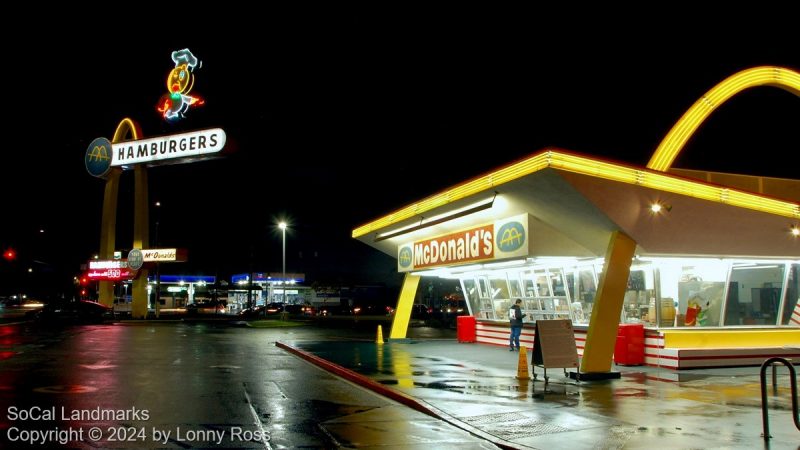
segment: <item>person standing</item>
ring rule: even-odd
[[[511,332],[509,340],[510,344],[510,351],[518,350],[520,349],[520,337],[523,326],[523,319],[527,315],[522,313],[520,306],[523,300],[519,299],[516,299],[515,303],[509,310],[509,315]]]

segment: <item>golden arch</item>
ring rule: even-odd
[[[749,88],[761,86],[771,86],[778,87],[800,96],[800,73],[789,69],[773,66],[762,66],[741,71],[729,77],[718,84],[698,100],[694,104],[680,119],[673,127],[658,147],[648,163],[646,168],[665,172],[670,168],[673,162],[686,143],[704,121],[710,116],[713,111],[735,95]]]
[[[120,177],[122,170],[118,167],[114,167],[107,176],[104,194],[103,209],[101,227],[101,238],[99,255],[101,259],[112,259],[115,248],[117,205]],[[149,247],[148,195],[147,170],[143,164],[137,164],[134,169],[135,186],[134,203],[134,225],[133,248],[145,248]],[[133,284],[133,290],[132,317],[137,318],[144,318],[147,313],[147,296],[146,287],[148,275],[146,269],[142,269]],[[129,118],[125,118],[118,124],[111,143],[142,139],[141,129],[138,124]],[[100,281],[99,286],[99,301],[105,305],[112,306],[113,302],[113,283],[109,281]]]

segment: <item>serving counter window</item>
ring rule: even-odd
[[[532,297],[525,299],[524,304],[529,317],[535,320],[542,319],[561,319],[570,318],[569,297],[565,287],[565,282],[562,268],[544,268],[525,273],[526,275],[535,281],[536,288],[532,291]]]
[[[800,299],[800,261],[756,261],[703,258],[638,258],[632,263],[619,323],[640,323],[650,327],[709,327],[771,325],[792,325],[791,319]],[[476,272],[462,275],[460,279],[471,313],[479,318],[507,322],[507,313],[514,299],[521,298],[526,320],[570,318],[576,326],[589,324],[602,267],[596,260],[585,260],[572,265],[550,266],[534,265],[501,270]]]
[[[507,312],[511,306],[511,299],[509,295],[510,290],[509,287],[508,274],[504,271],[499,271],[493,272],[487,276],[490,288],[491,302],[495,317],[500,318],[507,317]]]
[[[520,278],[518,273],[509,273],[509,277],[508,281],[510,292],[512,298],[519,298],[523,297],[523,292],[521,286]]]
[[[570,295],[563,269],[559,268],[536,269],[507,271],[497,271],[485,274],[477,274],[460,278],[471,313],[479,318],[503,321],[507,321],[507,312],[515,298],[523,299],[522,309],[529,319],[545,319],[572,318]],[[582,309],[580,319],[583,320]]]
[[[478,291],[478,310],[480,311],[481,317],[490,318],[495,318],[494,311],[490,294],[490,289],[488,284],[488,280],[484,277],[480,277],[477,279]]]
[[[632,265],[623,302],[623,307],[621,312],[620,323],[639,323],[649,326],[656,326],[660,323],[672,326],[674,318],[674,302],[670,297],[659,300],[656,290],[655,275],[653,267],[648,263],[635,262]]]
[[[581,325],[588,324],[591,314],[597,289],[597,274],[593,265],[565,269],[566,285],[570,295],[571,300],[570,307],[573,323]]]

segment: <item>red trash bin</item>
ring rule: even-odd
[[[457,336],[458,342],[476,342],[476,318],[473,316],[457,316]]]
[[[616,341],[614,355],[614,360],[616,364],[627,365],[640,365],[644,364],[644,324],[620,324]]]

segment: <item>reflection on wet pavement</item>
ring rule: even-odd
[[[761,436],[760,387],[757,367],[704,370],[681,372],[657,368],[615,366],[622,374],[621,379],[579,383],[564,377],[561,369],[554,370],[549,382],[516,379],[518,355],[490,346],[441,341],[411,341],[376,345],[372,342],[293,342],[295,346],[430,404],[458,421],[520,446],[562,448],[567,438],[573,448],[629,448],[657,446],[672,448],[742,448],[765,447]],[[778,375],[778,387],[770,399],[772,440],[769,448],[799,448],[800,434],[794,429],[790,413],[791,403],[787,369]]]

